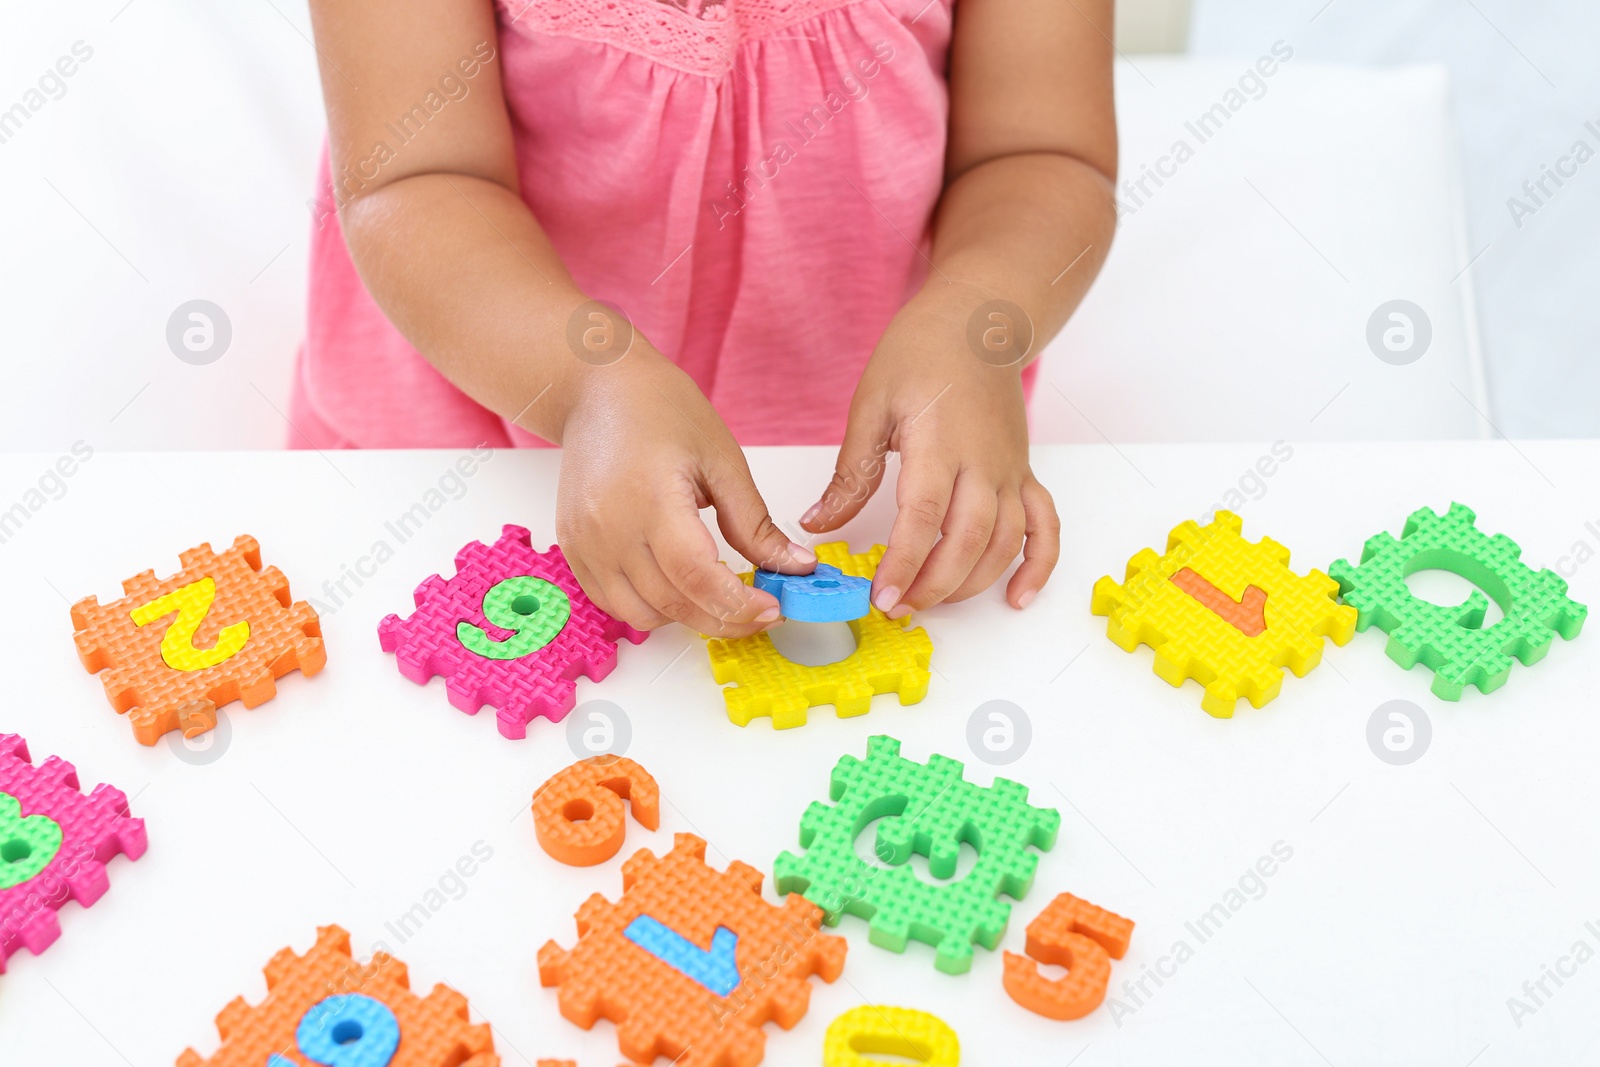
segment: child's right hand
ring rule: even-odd
[[[780,619],[777,599],[746,584],[718,559],[718,546],[697,512],[707,506],[716,508],[718,525],[730,546],[759,568],[801,574],[814,570],[815,555],[790,541],[772,521],[737,442],[690,377],[636,337],[633,350],[613,365],[583,369],[571,381],[561,440],[564,449],[557,500],[557,536],[566,557],[585,592],[601,609],[637,628],[650,629],[675,620],[708,635],[737,638],[768,628]]]

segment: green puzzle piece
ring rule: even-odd
[[[571,607],[570,599],[560,587],[546,580],[531,576],[518,576],[496,583],[485,596],[481,607],[485,618],[497,627],[513,631],[515,636],[503,641],[494,639],[482,628],[465,621],[458,623],[457,638],[465,648],[483,657],[496,660],[517,659],[535,652],[549,644],[559,635],[569,618]]]
[[[1487,694],[1508,681],[1514,655],[1527,667],[1547,654],[1556,633],[1569,640],[1579,636],[1588,609],[1566,597],[1567,583],[1549,569],[1536,571],[1520,559],[1520,547],[1503,533],[1490,537],[1476,529],[1474,511],[1454,502],[1444,517],[1425,507],[1410,514],[1399,540],[1384,531],[1366,541],[1359,567],[1340,558],[1327,571],[1338,582],[1342,599],[1358,610],[1357,631],[1376,625],[1389,635],[1386,651],[1391,660],[1408,669],[1420,662],[1435,672],[1432,693],[1446,700],[1459,700],[1468,684]],[[1444,607],[1415,597],[1406,586],[1406,576],[1427,569],[1442,569],[1461,575],[1479,587],[1460,605]],[[1492,627],[1481,628],[1488,604],[1484,590],[1494,599],[1504,614]]]
[[[62,827],[47,815],[38,814],[22,817],[18,798],[0,791],[0,890],[6,890],[31,880],[44,870],[59,851],[63,838]]]
[[[1003,778],[984,788],[965,781],[961,762],[936,754],[925,765],[899,756],[900,742],[889,736],[872,736],[865,761],[843,755],[832,772],[830,797],[836,804],[811,803],[801,822],[800,843],[805,855],[780,854],[774,868],[778,893],[798,892],[823,909],[831,926],[847,913],[869,920],[871,943],[901,953],[912,939],[934,945],[937,969],[955,975],[971,967],[974,942],[994,950],[1007,928],[1011,907],[999,894],[1020,900],[1030,889],[1039,857],[1029,848],[1051,849],[1061,821],[1058,811],[1029,806],[1027,787]],[[953,877],[963,842],[978,851],[975,867],[960,880],[938,885],[920,879],[908,862],[913,854],[923,855],[934,878]],[[870,863],[858,857],[854,844],[864,829],[880,818],[873,850],[882,863]]]

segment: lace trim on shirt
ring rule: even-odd
[[[686,72],[718,78],[731,70],[740,48],[745,42],[781,36],[805,21],[860,0],[500,0],[502,29],[523,33],[559,36],[612,45]]]

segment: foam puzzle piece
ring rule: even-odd
[[[829,804],[811,803],[800,824],[801,857],[785,851],[775,861],[775,880],[779,893],[799,892],[823,910],[830,926],[847,914],[868,920],[870,943],[901,953],[912,939],[935,946],[935,967],[949,974],[965,973],[972,965],[974,943],[995,949],[1007,928],[1011,907],[1000,894],[1021,900],[1032,886],[1038,851],[1053,848],[1061,818],[1056,810],[1029,806],[1027,787],[999,777],[987,788],[965,781],[961,762],[935,754],[923,765],[900,755],[900,741],[883,735],[870,738],[865,761],[845,754],[832,770]],[[919,878],[908,861],[914,853],[926,857],[933,878],[953,879],[963,842],[979,852],[973,868],[961,879],[937,885]],[[856,854],[855,839],[867,825],[879,819],[874,847],[879,864],[868,863]]]
[[[622,757],[603,755],[581,760],[556,773],[534,793],[532,808],[537,837],[541,846],[552,858],[571,866],[590,866],[607,861],[621,849],[626,833],[625,799],[631,806],[635,818],[650,831],[659,827],[659,788],[654,778],[635,761]]]
[[[253,1008],[240,996],[228,1004],[215,1019],[223,1042],[213,1055],[203,1058],[191,1047],[178,1056],[177,1067],[266,1067],[273,1056],[295,1066],[315,1062],[305,1046],[318,1047],[330,1037],[347,1051],[347,1059],[320,1061],[345,1067],[493,1067],[500,1065],[488,1024],[470,1024],[466,997],[440,983],[424,998],[410,990],[407,965],[380,951],[364,962],[352,958],[349,934],[337,925],[320,927],[315,945],[302,956],[285,947],[264,968],[269,992],[261,1004]],[[340,1000],[351,996],[372,1002],[392,1016],[399,1038],[387,1060],[375,1054],[386,1046],[387,1026],[371,1005]]]
[[[414,590],[415,611],[404,619],[392,613],[380,622],[378,632],[381,649],[395,653],[401,675],[421,685],[438,675],[445,678],[448,699],[454,707],[473,715],[486,705],[496,708],[499,733],[510,739],[524,739],[529,721],[539,716],[558,723],[574,706],[577,677],[601,681],[616,665],[618,639],[638,644],[649,635],[607,615],[584,594],[558,545],[540,553],[532,549],[530,531],[508,523],[493,545],[472,541],[455,555],[455,577],[431,576]]]
[[[758,569],[752,574],[755,587],[778,598],[782,615],[790,620],[806,622],[848,622],[862,617],[870,611],[871,579],[846,574],[836,566],[819,562],[813,573],[806,575],[792,575]]]
[[[885,1061],[871,1058],[867,1054],[891,1055],[929,1067],[959,1067],[960,1049],[958,1037],[949,1025],[928,1012],[892,1006],[862,1005],[841,1014],[830,1024],[824,1039],[824,1067],[888,1067]]]
[[[137,741],[152,746],[167,732],[178,728],[191,737],[215,727],[217,707],[238,700],[251,709],[276,695],[275,679],[297,669],[309,677],[322,670],[326,656],[318,617],[308,603],[291,601],[288,579],[275,567],[262,568],[260,545],[246,534],[220,555],[205,543],[180,554],[181,571],[163,580],[148,570],[123,582],[124,597],[102,606],[92,595],[71,606],[74,638],[81,662],[88,671],[99,674],[108,699],[117,712],[127,714]]]
[[[1409,515],[1399,539],[1384,531],[1365,541],[1359,567],[1338,559],[1329,569],[1346,604],[1358,612],[1355,628],[1362,631],[1375,624],[1388,634],[1386,655],[1407,670],[1420,662],[1435,672],[1430,691],[1444,700],[1459,700],[1468,684],[1487,694],[1503,686],[1510,677],[1513,655],[1528,667],[1546,656],[1556,634],[1569,641],[1580,634],[1588,608],[1567,597],[1567,583],[1550,569],[1535,570],[1520,559],[1521,548],[1505,534],[1486,535],[1475,527],[1475,512],[1454,502],[1443,517],[1425,506]],[[1462,604],[1446,607],[1415,597],[1406,586],[1406,576],[1430,568],[1456,573],[1478,586]],[[1488,603],[1487,590],[1504,614],[1493,626],[1482,628]]]
[[[720,997],[727,997],[739,985],[741,978],[736,967],[738,936],[724,925],[716,928],[709,948],[704,949],[647,914],[636,917],[624,930],[624,937]]]
[[[299,1053],[312,1062],[333,1067],[388,1067],[398,1050],[402,1035],[398,1020],[393,1011],[380,1001],[362,994],[343,993],[329,996],[319,1002],[303,1016],[296,1030],[296,1042]],[[281,1056],[274,1056],[287,1067],[293,1066]]]
[[[1090,611],[1108,617],[1107,636],[1129,653],[1142,643],[1154,650],[1154,672],[1176,688],[1192,677],[1205,688],[1201,707],[1215,717],[1230,718],[1240,696],[1258,708],[1279,694],[1285,666],[1301,677],[1321,662],[1324,637],[1342,646],[1353,637],[1356,613],[1335,600],[1337,583],[1317,569],[1302,577],[1288,567],[1290,550],[1267,537],[1253,543],[1241,538],[1242,520],[1232,512],[1220,510],[1206,527],[1189,520],[1172,529],[1164,555],[1146,547],[1130,559],[1122,585],[1104,575],[1094,585]]]
[[[577,910],[578,942],[570,951],[550,941],[538,953],[541,983],[558,989],[562,1016],[586,1030],[603,1018],[616,1024],[621,1053],[642,1064],[664,1055],[678,1067],[755,1067],[764,1057],[766,1036],[762,1028],[769,1020],[788,1030],[798,1023],[808,1008],[811,976],[831,983],[842,972],[847,948],[843,939],[821,932],[822,912],[799,896],[789,896],[780,906],[767,903],[761,896],[762,873],[737,860],[721,873],[704,863],[705,842],[692,834],[679,834],[671,851],[659,858],[646,849],[636,852],[623,865],[623,894],[614,905],[596,893]],[[735,961],[739,982],[725,997],[627,937],[627,928],[644,915],[694,945],[711,951],[719,928],[726,928],[736,938]]]
[[[1129,946],[1135,922],[1067,893],[1060,894],[1027,927],[1026,956],[1005,952],[1003,959],[1003,986],[1010,997],[1019,1005],[1039,1015],[1056,1020],[1073,1020],[1089,1014],[1103,1002],[1111,974],[1110,959],[1122,959]],[[1047,979],[1039,970],[1040,963],[1063,966],[1069,973],[1058,979]]]
[[[34,767],[25,740],[16,734],[0,734],[0,889],[0,974],[6,970],[6,959],[21,946],[39,955],[60,937],[58,911],[69,898],[86,907],[96,903],[109,887],[106,864],[119,853],[135,861],[147,851],[147,837],[143,819],[131,817],[124,793],[108,784],[97,785],[88,795],[82,794],[75,766],[54,756]]]
[[[927,694],[932,644],[923,628],[909,628],[910,616],[891,621],[882,611],[872,607],[866,615],[848,622],[857,641],[856,651],[839,662],[817,666],[797,664],[780,654],[766,631],[735,639],[709,638],[708,649],[715,680],[719,683],[737,683],[722,690],[729,719],[742,727],[758,716],[770,716],[776,729],[804,726],[809,707],[832,703],[839,718],[866,714],[874,694],[896,693],[902,706],[917,703]],[[845,542],[832,542],[815,547],[819,563],[837,567],[843,574],[870,580],[886,548],[878,544],[867,553],[851,554]]]

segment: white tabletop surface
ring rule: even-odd
[[[814,988],[810,1013],[792,1033],[768,1027],[768,1064],[817,1065],[827,1022],[863,1001],[931,1009],[960,1032],[964,1065],[1145,1064],[1545,1064],[1591,1062],[1599,1052],[1600,962],[1571,959],[1577,941],[1600,949],[1600,805],[1595,804],[1597,634],[1563,643],[1497,693],[1446,704],[1428,694],[1429,673],[1392,664],[1376,631],[1358,635],[1266,707],[1219,721],[1201,712],[1196,684],[1173,690],[1151,673],[1151,652],[1122,653],[1088,609],[1090,585],[1183,519],[1208,514],[1268,446],[1040,447],[1035,464],[1066,519],[1065,551],[1054,581],[1025,614],[1007,608],[998,591],[918,616],[933,638],[935,675],[926,700],[910,708],[878,696],[868,716],[840,721],[825,707],[795,731],[729,724],[699,636],[674,625],[622,650],[619,667],[604,683],[579,682],[578,701],[614,701],[631,721],[630,755],[656,775],[666,802],[657,834],[630,823],[626,848],[668,848],[674,831],[703,834],[718,866],[737,857],[769,871],[841,753],[863,754],[870,734],[893,733],[914,759],[945,752],[985,784],[996,774],[967,748],[967,719],[986,700],[1015,701],[1032,720],[1032,747],[1003,771],[1063,813],[1060,838],[1013,917],[1004,947],[1020,951],[1025,924],[1058,892],[1069,891],[1137,921],[1130,953],[1113,967],[1113,992],[1130,1010],[1059,1024],[1026,1013],[1002,992],[1000,953],[981,950],[969,975],[938,974],[926,945],[898,955],[868,945],[864,922],[844,920],[851,951],[842,980]],[[19,950],[0,982],[0,1061],[85,1067],[170,1064],[183,1048],[216,1049],[213,1016],[235,995],[263,998],[262,965],[285,944],[304,952],[322,923],[345,925],[359,954],[383,940],[408,966],[417,989],[445,980],[465,994],[509,1066],[559,1054],[602,1067],[619,1061],[609,1023],[586,1034],[560,1018],[555,990],[540,988],[534,954],[546,939],[573,942],[572,911],[593,890],[617,896],[621,856],[593,869],[563,868],[538,849],[527,804],[535,787],[574,758],[564,728],[538,719],[520,743],[498,737],[491,712],[469,718],[446,704],[442,681],[418,688],[378,648],[374,626],[470,539],[492,539],[506,521],[528,525],[539,548],[552,541],[556,454],[496,453],[402,545],[384,525],[437,488],[456,453],[97,454],[1,545],[4,730],[24,734],[37,761],[54,753],[76,764],[85,787],[105,780],[125,789],[150,832],[146,857],[110,863],[111,891],[92,908],[64,907],[61,939],[39,958]],[[285,677],[275,699],[251,711],[228,707],[231,741],[212,763],[185,762],[168,744],[141,748],[74,655],[67,606],[81,595],[119,596],[120,580],[146,568],[172,573],[180,550],[207,539],[219,549],[247,531],[299,596],[332,604],[320,586],[385,540],[396,554],[323,621],[329,664],[317,678]],[[1470,504],[1485,531],[1510,533],[1536,567],[1566,563],[1576,600],[1600,601],[1600,564],[1574,558],[1600,553],[1600,442],[1300,445],[1240,510],[1250,539],[1267,533],[1292,549],[1295,569],[1323,568],[1422,505]],[[753,450],[756,478],[780,520],[800,514],[832,467],[827,449]],[[1432,723],[1431,747],[1409,766],[1381,762],[1366,741],[1372,711],[1395,698],[1417,703]],[[481,841],[493,856],[402,945],[386,930]],[[1203,944],[1187,929],[1275,847],[1293,855]],[[0,511],[24,497],[56,456],[0,456]],[[1548,966],[1576,972],[1516,1019],[1507,1004]],[[1182,942],[1193,953],[1139,1000],[1120,991]],[[890,503],[880,499],[845,532],[860,547],[887,533]]]

